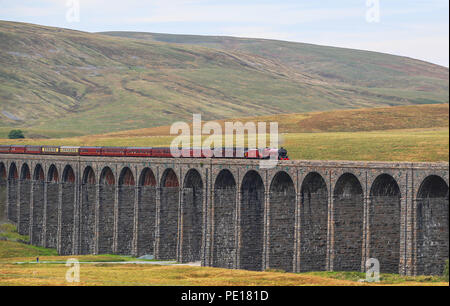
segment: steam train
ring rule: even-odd
[[[0,145],[0,153],[19,154],[50,155],[87,156],[131,157],[169,158],[205,158],[262,159],[276,158],[279,160],[289,160],[286,148],[275,149],[266,148],[260,149],[236,148],[226,148],[212,149],[198,148],[180,149],[180,156],[174,156],[169,147],[87,147],[65,146],[44,146],[22,145]]]

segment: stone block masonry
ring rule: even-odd
[[[203,266],[255,270],[277,269],[292,272],[321,271],[365,271],[366,259],[373,258],[379,259],[381,272],[409,275],[435,275],[442,274],[449,250],[448,221],[448,200],[449,172],[448,163],[405,163],[306,161],[282,161],[274,169],[260,169],[258,161],[233,159],[161,159],[51,156],[0,154],[0,198],[3,215],[17,225],[20,234],[29,235],[32,245],[56,248],[61,255],[94,254],[154,255],[158,259],[185,262],[200,261]]]

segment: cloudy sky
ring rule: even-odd
[[[224,0],[220,1],[212,0],[58,0],[0,0],[0,19],[68,28],[92,32],[117,30],[155,32],[181,34],[223,35],[276,39],[369,50],[413,57],[449,67],[449,14],[449,0],[322,0],[318,1],[304,0]]]

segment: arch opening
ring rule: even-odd
[[[44,246],[43,228],[44,226],[44,192],[45,178],[44,171],[41,165],[37,164],[35,167],[33,175],[34,184],[33,185],[33,197],[32,222],[30,238],[31,244],[39,246]]]
[[[63,182],[66,183],[75,184],[75,174],[72,167],[69,165],[67,165],[64,170],[63,173]]]
[[[328,189],[324,179],[318,172],[311,172],[304,178],[301,189],[300,230],[301,234],[300,239],[300,272],[313,271],[326,271],[327,244],[328,222]]]
[[[214,267],[227,268],[235,268],[236,251],[235,230],[236,226],[235,222],[236,214],[236,182],[232,173],[229,170],[225,169],[220,171],[215,181],[214,188],[214,199],[213,242],[213,257],[212,264]]]
[[[182,233],[181,250],[182,262],[195,262],[201,260],[201,252],[203,233],[203,182],[200,174],[196,169],[191,169],[186,174],[183,186],[182,226]]]
[[[137,249],[138,256],[154,254],[155,233],[156,211],[156,198],[157,184],[155,176],[153,172],[149,167],[142,170],[139,181],[138,204],[138,226]]]
[[[99,193],[99,214],[98,221],[99,235],[98,242],[98,254],[110,254],[113,252],[114,226],[114,208],[116,187],[115,184],[115,177],[112,171],[109,167],[105,167],[102,171],[100,176]]]
[[[400,189],[395,179],[390,175],[386,174],[382,174],[375,179],[370,192],[369,211],[368,237],[369,241],[368,245],[369,253],[368,251],[369,258],[377,258],[380,263],[380,272],[385,273],[399,273],[400,255],[400,228],[401,198]]]
[[[80,254],[95,254],[95,206],[97,194],[96,193],[96,180],[95,173],[92,167],[89,166],[84,169],[82,184],[81,189],[81,205],[80,228]]]
[[[133,173],[130,168],[126,167],[121,171],[119,179],[119,195],[118,218],[117,254],[131,255],[132,251],[132,246],[134,222],[135,187],[135,181]]]
[[[57,240],[58,218],[59,186],[59,177],[57,168],[55,165],[51,165],[48,172],[47,179],[47,196],[46,209],[45,246],[51,248],[57,248]]]
[[[361,271],[362,255],[363,222],[364,210],[364,197],[362,187],[357,177],[351,173],[346,173],[339,178],[336,184],[334,192],[334,256],[333,269],[336,271]]]
[[[263,269],[262,263],[263,257],[264,205],[264,192],[265,194],[264,184],[262,179],[258,172],[251,170],[244,177],[241,188],[241,217],[240,232],[241,238],[240,261],[240,268],[242,269],[260,271]]]
[[[426,275],[442,275],[445,265],[445,261],[449,256],[449,213],[448,209],[449,201],[449,188],[446,182],[440,176],[432,175],[424,179],[419,189],[417,197],[417,274]]]
[[[296,196],[294,183],[289,175],[284,171],[276,174],[272,181],[270,189],[269,226],[269,267],[275,269],[280,269],[289,272],[293,272],[294,253],[295,225],[295,212]]]

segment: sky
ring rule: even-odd
[[[180,34],[209,35],[221,35],[242,37],[276,39],[375,51],[411,57],[449,67],[449,0],[322,0],[318,1],[304,0],[224,0],[220,1],[212,0],[32,0],[0,0],[0,20],[25,22],[91,32],[112,31],[135,31]]]

